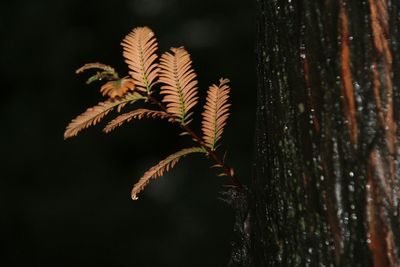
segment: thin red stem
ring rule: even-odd
[[[231,178],[231,182],[236,188],[240,190],[244,190],[243,186],[235,174],[232,168],[227,165],[216,152],[217,151],[213,150],[207,146],[204,142],[189,126],[183,124],[179,124],[182,129],[188,133],[197,144],[207,151],[207,153],[221,168],[227,176]],[[158,105],[163,111],[169,114],[166,107],[158,100],[150,95],[151,94],[144,94],[148,99],[148,100],[154,104]]]

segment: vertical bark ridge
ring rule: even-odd
[[[356,117],[356,110],[353,89],[352,76],[350,62],[351,64],[351,56],[349,42],[349,38],[348,21],[347,12],[344,5],[344,1],[342,0],[340,3],[340,8],[339,15],[341,22],[341,34],[340,38],[341,42],[341,76],[343,81],[343,85],[342,89],[344,97],[344,109],[348,122],[350,137],[353,145],[357,145],[357,137],[358,133]]]
[[[397,154],[397,124],[394,119],[393,96],[393,78],[392,63],[393,61],[392,52],[389,41],[389,22],[388,1],[384,0],[370,0],[369,3],[374,54],[372,65],[374,95],[379,121],[379,125],[384,133],[384,137],[380,146],[376,146],[371,153],[369,164],[370,172],[368,183],[367,197],[368,223],[369,247],[372,253],[375,266],[399,266],[399,253],[396,247],[400,244],[395,244],[396,234],[396,224],[393,220],[393,216],[398,212],[396,205],[399,192],[393,189],[398,188],[398,179],[396,162]]]

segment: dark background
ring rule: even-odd
[[[240,179],[246,184],[251,174],[255,102],[255,1],[199,0],[56,1],[14,1],[3,2],[0,7],[1,89],[0,107],[1,137],[0,220],[1,266],[225,266],[229,259],[233,225],[233,211],[219,197],[227,178],[215,177],[216,170],[209,168],[211,162],[204,158],[189,156],[163,177],[152,181],[136,201],[130,200],[130,190],[137,179],[150,167],[171,153],[193,144],[188,137],[177,137],[179,131],[165,122],[154,120],[132,122],[107,135],[101,132],[101,126],[92,127],[73,139],[63,141],[63,131],[71,119],[102,99],[97,89],[100,85],[86,86],[84,82],[88,75],[76,76],[73,71],[85,63],[99,61],[114,66],[122,75],[128,72],[122,57],[120,41],[133,27],[147,25],[155,31],[161,52],[173,46],[184,46],[191,54],[199,79],[201,95],[204,96],[207,87],[222,76],[231,79],[232,95],[232,113],[224,135],[224,148],[228,148],[227,161],[234,167]],[[193,128],[199,129],[199,120],[193,122]]]

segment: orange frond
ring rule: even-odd
[[[206,144],[210,149],[215,150],[217,141],[221,138],[226,123],[229,116],[229,105],[228,101],[230,89],[228,84],[229,80],[220,78],[219,82],[221,83],[218,86],[214,84],[215,85],[210,86],[207,95],[206,103],[204,108],[202,124],[203,138]]]
[[[160,59],[160,78],[159,80],[162,84],[160,93],[164,95],[163,102],[165,102],[167,106],[167,111],[177,117],[180,122],[184,124],[191,114],[189,112],[197,102],[197,85],[196,74],[193,69],[189,53],[182,47],[180,48],[171,48],[171,52],[167,52],[162,55]]]
[[[147,109],[138,109],[133,111],[125,113],[121,115],[109,122],[105,128],[102,130],[107,133],[122,125],[123,123],[131,121],[133,119],[151,118],[155,118],[168,119],[170,122],[173,118],[167,113],[162,111],[151,110]]]
[[[153,31],[147,27],[139,27],[133,29],[123,40],[121,44],[123,48],[123,55],[130,69],[129,73],[133,79],[139,90],[150,92],[152,87],[156,82],[158,75],[158,63],[155,61],[158,57],[156,53],[157,47],[157,41]]]
[[[131,193],[132,200],[137,200],[138,198],[137,196],[144,188],[149,182],[150,179],[159,177],[163,175],[167,171],[174,167],[177,162],[183,157],[189,154],[194,153],[205,153],[204,149],[199,147],[194,147],[190,148],[187,148],[177,152],[169,156],[151,168],[146,172],[144,174],[134,186]]]
[[[82,130],[96,124],[113,109],[117,106],[118,113],[127,103],[131,102],[131,103],[143,98],[142,96],[137,93],[132,94],[128,94],[122,98],[117,97],[117,98],[98,103],[97,105],[88,109],[83,113],[71,121],[67,127],[64,133],[64,139],[66,139],[75,136]]]

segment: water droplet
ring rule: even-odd
[[[326,63],[329,64],[330,64],[331,60],[332,59],[328,57],[327,59],[326,57]]]
[[[361,112],[363,111],[362,100],[361,96],[359,95],[357,95],[356,98],[357,107],[357,111]]]
[[[299,112],[302,113],[304,112],[305,108],[303,103],[299,103],[298,106]]]
[[[348,187],[348,188],[350,192],[354,192],[355,190],[354,185],[350,184]]]

